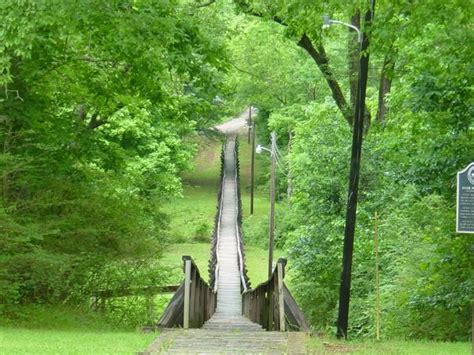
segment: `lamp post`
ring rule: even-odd
[[[369,44],[368,38],[355,26],[335,20],[331,20],[327,15],[322,18],[324,23],[323,27],[327,27],[333,24],[340,24],[354,29],[358,32],[360,47],[360,61],[356,102],[353,129],[353,135],[351,155],[351,161],[346,216],[341,279],[339,299],[338,317],[337,324],[337,338],[347,338],[351,280],[354,238],[357,206],[361,152],[363,137],[363,123],[367,83],[369,55],[365,53]],[[365,15],[365,26],[370,26],[372,21],[375,7],[375,0],[371,0],[371,6],[367,11]]]
[[[256,131],[256,127],[255,116],[252,120],[251,116],[251,107],[250,105],[249,113],[251,124],[251,159],[250,193],[250,215],[253,215],[254,211],[254,198],[255,178],[255,149]]]
[[[269,247],[268,266],[268,278],[270,279],[272,273],[273,251],[274,238],[275,220],[275,207],[276,185],[276,166],[277,160],[276,137],[276,133],[272,131],[271,136],[271,149],[258,145],[255,151],[259,154],[264,150],[269,152],[271,155],[271,173],[270,196],[270,205],[269,228],[269,242],[268,249]]]
[[[247,121],[248,125],[248,142],[246,143],[250,144],[251,139],[252,121],[252,115],[251,106],[249,106],[248,111],[248,117]]]

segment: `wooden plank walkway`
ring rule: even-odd
[[[221,213],[217,248],[218,256],[218,273],[216,278],[217,292],[217,299],[216,312],[204,325],[202,329],[164,329],[162,333],[144,353],[149,354],[163,353],[194,354],[291,354],[301,353],[288,348],[289,341],[292,337],[291,333],[275,331],[267,332],[258,324],[252,322],[242,314],[241,276],[238,268],[237,220],[237,208],[236,163],[234,155],[235,137],[228,137],[225,148],[224,159],[223,205]]]
[[[218,233],[218,238],[217,253],[218,259],[217,292],[217,304],[215,316],[220,317],[224,316],[229,317],[240,316],[242,313],[242,301],[240,283],[240,274],[238,266],[237,239],[236,231],[237,211],[236,168],[234,155],[235,139],[229,138],[226,143],[224,157],[224,170],[225,172],[223,184],[223,207],[220,218],[220,227]]]

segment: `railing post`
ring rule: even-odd
[[[183,258],[185,262],[185,279],[184,300],[183,321],[183,326],[184,330],[189,328],[190,308],[190,295],[191,273],[191,260],[187,258]]]
[[[146,315],[147,321],[149,324],[153,324],[154,320],[153,321],[154,315],[154,295],[150,293],[151,294],[146,295]]]
[[[93,311],[97,311],[98,297],[97,298],[96,294],[93,294],[92,298],[91,296],[91,308]]]
[[[285,325],[286,327],[285,320],[284,300],[283,283],[283,273],[284,267],[283,262],[279,260],[277,264],[278,284],[278,297],[279,313],[279,317],[280,331],[285,331]]]

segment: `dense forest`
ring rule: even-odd
[[[1,0],[0,5],[0,190],[0,315],[15,318],[19,304],[85,304],[95,289],[126,285],[168,284],[167,271],[159,265],[165,246],[173,242],[166,205],[182,195],[182,174],[190,169],[198,147],[193,137],[208,134],[212,126],[252,105],[256,110],[257,141],[268,145],[271,131],[276,132],[282,158],[278,171],[277,246],[289,253],[293,292],[315,330],[333,332],[337,313],[350,157],[359,56],[370,54],[358,212],[354,253],[350,332],[353,336],[374,337],[376,297],[379,293],[383,337],[468,341],[471,329],[471,302],[474,292],[473,237],[455,233],[456,173],[474,160],[474,64],[473,3],[459,0],[378,1],[372,26],[365,28],[364,16],[369,1],[241,0],[191,1],[186,0],[40,1]],[[357,33],[341,25],[323,29],[323,14],[352,24],[366,32],[371,44],[365,53],[359,53]],[[268,229],[267,222],[244,225],[246,235],[264,244]],[[375,277],[375,233],[379,240],[380,288]],[[269,176],[264,172],[258,187],[266,192]]]

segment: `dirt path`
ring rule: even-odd
[[[243,130],[246,129],[247,125],[248,113],[248,108],[242,112],[239,116],[230,120],[219,125],[215,126],[215,128],[225,134],[235,134],[242,133]],[[254,108],[253,110],[252,108],[252,116],[256,113]]]

